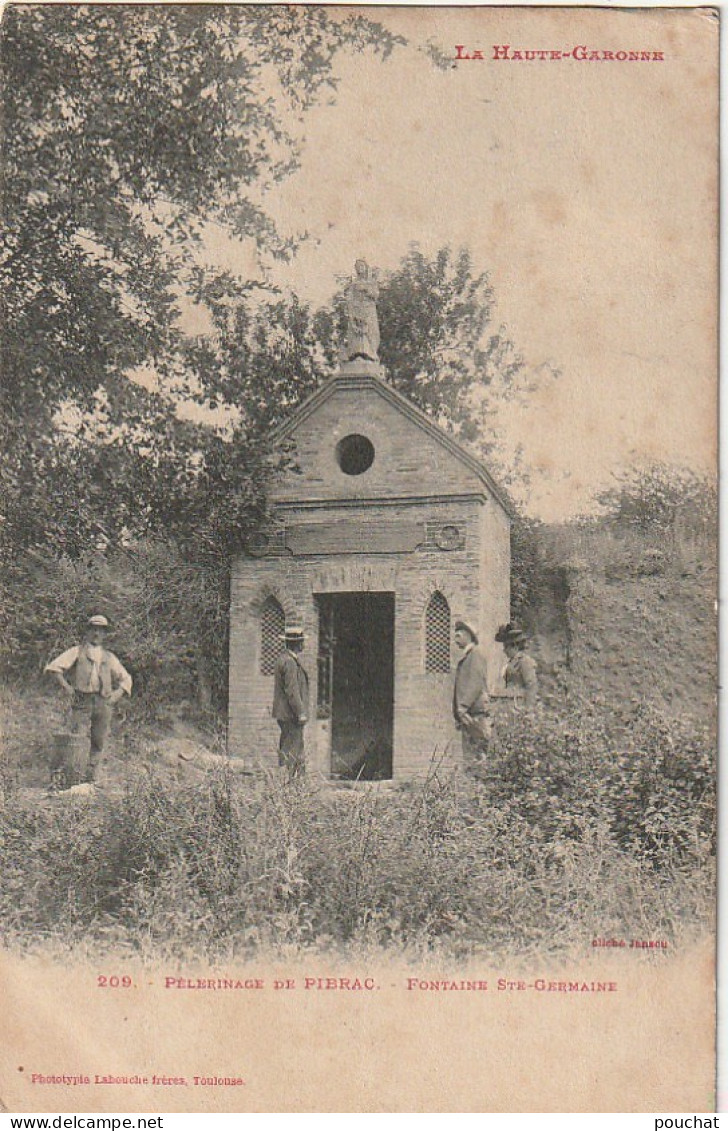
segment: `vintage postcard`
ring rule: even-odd
[[[8,1112],[695,1112],[716,1112],[715,949],[717,697],[717,481],[718,13],[716,9],[7,3],[2,13],[3,285],[3,661],[0,1099]]]

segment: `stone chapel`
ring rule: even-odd
[[[308,772],[338,781],[403,780],[426,776],[434,767],[454,768],[461,760],[461,742],[453,722],[451,705],[455,665],[452,624],[461,617],[477,626],[493,686],[497,684],[504,657],[493,636],[510,615],[510,508],[507,500],[484,465],[388,383],[377,358],[376,278],[360,260],[349,294],[349,331],[338,373],[323,383],[278,431],[277,441],[292,441],[296,467],[269,485],[275,526],[253,538],[234,560],[231,580],[229,690],[229,751],[272,768],[277,765],[278,726],[271,715],[274,668],[286,624],[302,625],[307,637],[302,659],[310,678],[311,708],[305,735]]]

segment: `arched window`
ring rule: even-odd
[[[284,648],[284,643],[282,639],[285,629],[285,615],[283,609],[277,600],[271,596],[266,599],[262,607],[261,616],[260,671],[262,675],[269,676],[274,674],[276,661]]]
[[[451,623],[450,610],[447,600],[440,591],[436,591],[429,600],[425,614],[425,671],[430,672],[449,672],[451,665]]]

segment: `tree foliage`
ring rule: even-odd
[[[320,7],[204,6],[10,5],[0,29],[4,166],[0,271],[3,387],[0,427],[6,546],[46,544],[74,554],[83,540],[107,542],[153,526],[192,531],[203,516],[203,533],[225,526],[222,517],[237,479],[238,505],[228,517],[235,522],[258,495],[264,458],[260,436],[242,427],[224,449],[220,433],[177,421],[174,400],[131,386],[127,376],[145,364],[172,379],[187,359],[177,318],[182,296],[210,303],[222,287],[241,295],[249,284],[206,267],[199,253],[208,224],[222,225],[230,235],[254,240],[260,254],[286,255],[291,246],[259,205],[263,190],[295,168],[300,155],[302,119],[315,100],[334,89],[332,58],[341,49],[391,51],[397,40],[377,24],[358,15],[330,14]],[[103,436],[81,429],[79,446],[64,425],[64,414],[97,414],[100,402],[109,426]]]
[[[693,532],[699,535],[714,536],[717,525],[717,486],[714,480],[689,469],[657,461],[644,465],[634,465],[614,474],[614,484],[596,496],[605,517],[619,527],[637,529],[663,535],[669,531]]]
[[[502,327],[494,322],[495,297],[486,272],[478,272],[467,249],[442,248],[430,259],[413,244],[397,267],[387,273],[381,281],[378,309],[381,332],[380,356],[388,381],[444,427],[487,450],[487,415],[500,402],[529,388],[535,378]],[[244,407],[245,416],[262,427],[275,426],[335,368],[339,346],[345,331],[346,307],[343,293],[337,293],[327,305],[315,311],[294,295],[268,300],[227,294],[211,296],[209,303],[215,322],[215,334],[196,342],[187,354],[187,369],[197,377],[201,401],[217,408],[221,402]],[[540,374],[545,381],[555,374]]]
[[[494,399],[512,394],[528,377],[525,363],[503,328],[495,322],[495,294],[487,272],[478,271],[467,248],[455,253],[447,246],[430,259],[414,244],[398,268],[383,279],[379,303],[382,339],[381,358],[395,387],[430,415],[468,441],[482,439],[483,415]]]
[[[265,435],[287,418],[310,393],[334,370],[337,348],[335,313],[330,309],[315,310],[293,295],[253,301],[247,298],[215,312],[215,332],[190,344],[185,351],[185,369],[196,386],[199,403],[212,410],[226,408],[252,432]]]
[[[199,286],[199,274],[190,273],[204,222],[215,221],[240,238],[253,237],[261,248],[284,254],[287,244],[256,201],[261,189],[295,169],[301,148],[295,122],[332,82],[331,59],[341,47],[391,49],[394,39],[379,26],[359,17],[333,19],[321,8],[238,6],[160,6],[52,5],[8,8],[2,24],[4,176],[2,205],[5,224],[3,273],[5,390],[15,415],[31,410],[36,418],[68,395],[88,400],[107,376],[151,358],[162,360],[173,344],[176,301],[180,285]]]
[[[133,675],[135,708],[153,705],[154,698],[170,701],[197,697],[205,702],[223,703],[226,683],[227,619],[226,572],[222,564],[199,566],[170,539],[149,539],[103,553],[87,549],[74,558],[27,552],[17,559],[17,582],[12,585],[13,605],[3,603],[0,665],[27,682],[40,676],[47,661],[79,639],[89,614],[101,612],[110,619],[113,631],[113,647]]]

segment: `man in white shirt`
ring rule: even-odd
[[[113,707],[124,694],[131,695],[132,679],[115,655],[104,647],[109,624],[105,617],[97,614],[89,618],[83,642],[67,650],[46,666],[45,671],[52,674],[70,700],[70,731],[76,735],[90,728],[90,754],[85,781],[94,782],[113,714]],[[52,773],[59,767],[53,766]]]

